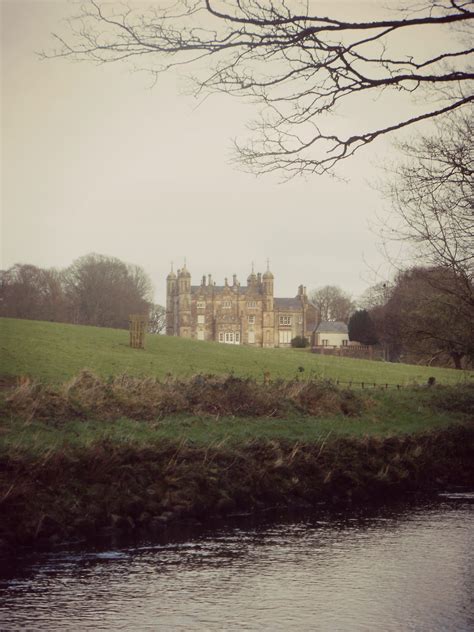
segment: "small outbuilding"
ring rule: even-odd
[[[337,348],[349,346],[349,337],[347,324],[341,321],[321,321],[317,327],[313,331],[313,347],[328,347]]]

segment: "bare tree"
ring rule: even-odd
[[[129,265],[116,258],[95,254],[90,254],[76,260],[66,271],[66,291],[70,312],[69,319],[74,323],[108,327],[127,328],[130,314],[135,313],[148,314],[151,295],[151,283],[146,273],[139,266]]]
[[[378,337],[388,349],[390,359],[398,359],[402,354],[404,359],[414,358],[425,363],[437,362],[442,363],[453,362],[456,368],[462,368],[461,360],[465,357],[470,364],[474,358],[474,338],[472,328],[472,309],[458,298],[462,281],[452,270],[444,268],[425,268],[417,267],[401,272],[397,277],[385,305],[376,307],[370,312],[376,326]]]
[[[465,342],[456,342],[465,340],[469,326],[465,324],[474,322],[474,198],[473,179],[474,161],[473,116],[460,114],[450,118],[447,125],[438,127],[436,135],[421,137],[410,143],[405,143],[400,146],[405,159],[395,167],[386,190],[391,202],[390,212],[382,236],[390,242],[400,242],[411,248],[407,256],[417,264],[429,265],[434,272],[398,277],[406,282],[399,287],[408,288],[419,287],[428,298],[425,303],[443,319],[446,314],[450,315],[452,322],[451,327],[446,326],[445,337],[450,330],[450,337],[443,347],[453,359],[460,354],[468,355],[472,353]],[[435,339],[433,332],[435,328],[432,324],[425,327],[428,333],[419,333],[420,340]],[[416,329],[421,311],[417,311],[412,323]],[[425,325],[429,315],[425,314]],[[404,268],[408,264],[405,257]],[[431,284],[431,291],[426,290]]]
[[[148,333],[155,334],[159,334],[165,329],[166,325],[166,309],[164,306],[157,304],[153,304],[150,309],[148,327]]]
[[[165,7],[164,3],[152,4],[146,9],[126,6],[123,2],[104,3],[87,0],[79,16],[71,20],[71,31],[65,36],[55,35],[59,48],[44,56],[67,57],[101,63],[131,61],[157,75],[171,67],[193,64],[196,69],[196,93],[221,92],[249,98],[262,106],[259,118],[250,127],[252,134],[248,144],[235,144],[242,164],[259,173],[281,170],[289,177],[304,172],[321,174],[332,171],[336,164],[383,135],[467,106],[472,102],[472,27],[474,16],[474,0],[433,0],[404,2],[391,9],[375,5],[370,20],[348,20],[334,3],[328,6],[329,15],[314,13],[312,3],[294,0],[178,0]],[[404,117],[378,100],[384,93],[395,92],[410,97],[424,88],[432,88],[423,110]],[[330,127],[331,115],[350,103],[367,114],[360,128],[341,134]],[[385,122],[373,126],[369,103],[376,115],[387,114]],[[430,53],[421,52],[419,41],[431,42]],[[402,38],[404,51],[400,53]]]
[[[400,242],[412,246],[410,254],[414,262],[451,269],[455,274],[466,280],[466,286],[471,292],[474,272],[474,190],[473,185],[474,163],[474,117],[468,113],[451,117],[444,126],[438,125],[436,135],[418,137],[414,142],[399,144],[403,159],[389,173],[388,184],[382,186],[391,203],[389,215],[381,232],[385,242]]]
[[[351,297],[336,286],[329,286],[329,285],[317,289],[311,292],[310,296],[310,300],[317,309],[318,313],[318,321],[341,321],[347,323],[355,307]]]
[[[54,269],[44,269],[28,264],[16,264],[7,270],[0,273],[0,316],[39,320],[62,321],[66,319],[66,307],[63,289],[63,278],[62,273]]]

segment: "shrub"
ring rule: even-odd
[[[303,336],[295,336],[291,341],[291,346],[294,348],[305,348],[309,346],[309,342],[307,338]]]

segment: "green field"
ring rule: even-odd
[[[269,372],[271,378],[315,377],[346,381],[408,385],[425,383],[433,375],[438,383],[449,384],[472,378],[474,372],[326,356],[311,354],[308,350],[290,349],[257,349],[241,346],[224,345],[212,342],[203,342],[163,336],[147,336],[145,350],[133,350],[128,345],[128,332],[123,330],[13,319],[0,319],[0,376],[26,376],[46,382],[58,383],[67,380],[86,367],[102,377],[120,374],[163,377],[168,374],[184,377],[199,373],[214,374],[233,373],[238,376],[251,376],[262,379],[265,372]]]
[[[36,420],[32,423],[6,415],[1,417],[0,455],[29,454],[38,455],[71,450],[86,451],[103,442],[116,447],[159,447],[165,441],[179,445],[196,446],[206,445],[224,449],[254,441],[280,441],[305,444],[323,443],[334,440],[341,436],[359,438],[368,436],[389,437],[439,430],[455,424],[468,424],[467,416],[438,409],[430,405],[428,394],[416,393],[409,390],[402,393],[384,393],[378,392],[372,406],[362,417],[345,417],[339,414],[321,418],[302,415],[291,415],[284,419],[263,417],[257,418],[199,416],[193,415],[172,415],[164,419],[148,422],[122,418],[112,421],[73,419],[59,424]]]

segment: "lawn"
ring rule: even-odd
[[[232,372],[236,375],[262,378],[267,371],[271,378],[315,377],[328,378],[347,382],[384,383],[405,385],[426,383],[431,375],[438,383],[449,384],[472,378],[472,372],[383,362],[314,355],[307,350],[289,349],[259,349],[161,336],[147,336],[145,350],[131,349],[128,345],[128,332],[123,330],[13,319],[0,319],[0,376],[28,376],[46,382],[59,383],[72,377],[85,367],[103,377],[120,374],[163,378],[168,374],[185,377],[198,373],[226,374]]]

